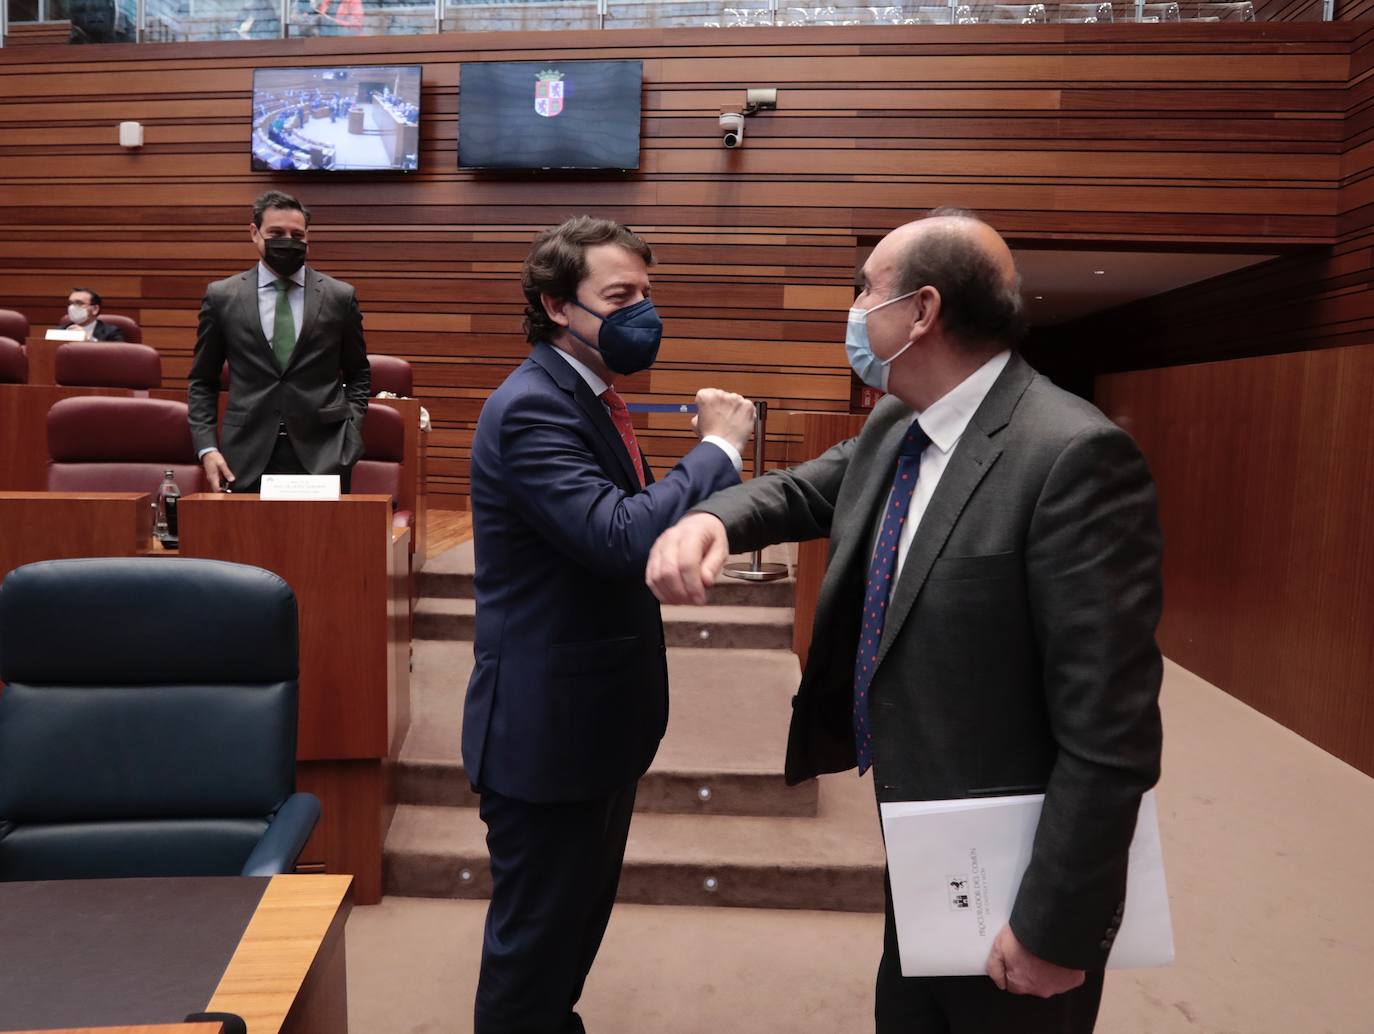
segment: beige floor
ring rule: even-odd
[[[1165,681],[1166,769],[1159,793],[1179,959],[1168,969],[1109,975],[1099,1032],[1127,1034],[1374,1034],[1374,782],[1178,667],[1170,666]],[[860,1033],[871,1029],[871,990],[882,921],[874,915],[626,906],[618,908],[580,1010],[594,1034]],[[351,1029],[357,1034],[461,1034],[468,1033],[484,905],[396,898],[354,911],[348,930]]]

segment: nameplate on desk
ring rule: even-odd
[[[262,475],[260,494],[262,500],[282,501],[287,500],[338,500],[340,496],[340,479],[338,475],[269,475]]]
[[[60,328],[62,329],[53,328],[55,329],[48,329],[45,334],[45,340],[56,341],[83,341],[87,339],[84,331],[80,329]]]

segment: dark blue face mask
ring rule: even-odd
[[[569,332],[581,342],[600,353],[607,367],[618,374],[629,375],[649,368],[655,362],[662,338],[663,324],[649,298],[617,310],[606,316],[602,316],[573,299],[574,304],[602,320],[596,343],[586,340],[569,327]]]

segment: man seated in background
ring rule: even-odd
[[[71,328],[83,331],[87,340],[106,342],[121,342],[125,340],[120,328],[97,319],[101,309],[101,296],[92,290],[84,288],[76,288],[69,293],[67,313]]]

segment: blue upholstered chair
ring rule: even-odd
[[[0,585],[0,792],[0,880],[216,875],[269,875],[290,871],[320,815],[314,795],[294,793],[298,670],[297,611],[293,592],[281,578],[260,568],[209,560],[166,558],[52,560],[17,568]]]

